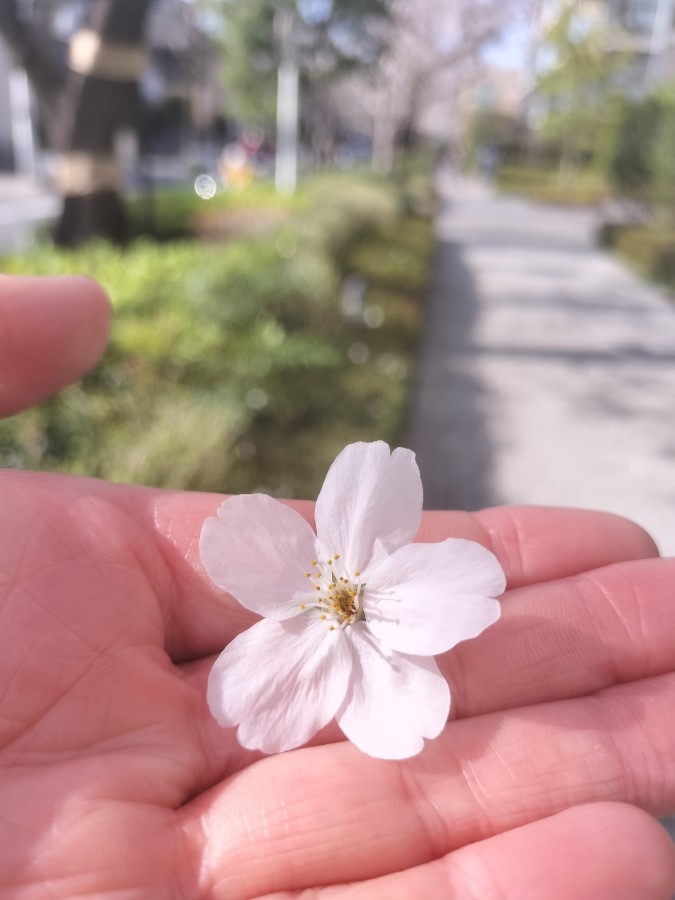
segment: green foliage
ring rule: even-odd
[[[423,142],[419,141],[416,147],[398,155],[396,160],[395,175],[401,198],[403,210],[424,216],[433,214],[436,210],[437,195],[434,183],[434,173],[436,169],[440,149],[438,145],[430,141]]]
[[[671,224],[675,222],[675,133],[675,90],[671,86],[632,104],[628,107],[618,135],[611,168],[614,183],[623,195],[650,204],[657,216],[663,218]]]
[[[273,7],[267,0],[247,0],[247,3],[227,2],[223,4],[220,12],[223,18],[222,38],[224,77],[230,99],[231,114],[244,121],[270,122],[274,120],[276,104],[276,72],[278,64],[274,40]]]
[[[548,111],[541,128],[541,137],[557,146],[562,170],[578,169],[591,165],[603,171],[607,169],[624,105],[623,93],[618,84],[621,74],[630,64],[631,57],[627,54],[611,53],[607,51],[607,34],[604,28],[593,25],[578,14],[577,4],[570,4],[564,8],[559,18],[547,34],[546,43],[555,52],[556,65],[541,77],[537,86],[538,94],[548,98]]]
[[[644,197],[653,176],[653,141],[662,116],[662,103],[658,97],[652,96],[640,101],[631,103],[626,110],[617,133],[617,138],[611,162],[610,172],[614,183],[625,196]]]
[[[231,113],[241,121],[261,123],[273,121],[276,102],[276,76],[281,54],[280,42],[281,20],[285,15],[289,16],[292,39],[292,54],[304,76],[314,81],[344,73],[347,69],[374,63],[382,49],[381,39],[382,29],[372,27],[373,23],[380,23],[389,15],[388,0],[333,0],[327,3],[310,0],[245,0],[212,0],[205,3],[219,23],[223,57],[224,77],[227,87]]]
[[[643,274],[655,281],[665,284],[675,290],[675,232],[671,228],[647,227],[624,227],[615,230],[612,236],[612,243],[618,253],[631,263]]]
[[[68,254],[47,246],[3,262],[5,272],[38,274],[80,272],[98,279],[109,292],[115,309],[112,339],[103,361],[84,380],[36,409],[0,424],[0,465],[80,473],[165,487],[237,492],[263,489],[278,494],[307,496],[316,492],[332,458],[349,440],[382,438],[396,442],[405,414],[412,353],[420,322],[431,236],[428,221],[396,218],[396,199],[389,188],[341,178],[324,180],[304,196],[300,210],[290,210],[282,225],[258,237],[233,239],[224,244],[137,241],[124,251],[99,243]],[[347,277],[363,279],[363,310],[345,316],[342,301]]]
[[[675,221],[675,92],[663,96],[662,114],[654,135],[654,139],[651,154],[651,159],[653,178],[653,193],[652,198],[655,204],[660,206],[666,210],[668,218],[671,222]]]
[[[172,240],[189,237],[193,229],[193,221],[199,211],[199,205],[203,202],[194,191],[186,191],[182,189],[164,189],[150,191],[126,199],[126,206],[131,222],[131,230],[134,237],[149,235],[159,241]]]
[[[383,226],[395,219],[397,212],[397,197],[390,187],[371,176],[362,181],[344,173],[340,175],[318,176],[313,181],[307,216],[301,213],[299,227],[303,239],[328,245],[336,254],[345,245],[376,225]]]
[[[501,190],[526,196],[536,201],[567,205],[597,205],[608,195],[608,186],[602,174],[593,169],[575,173],[573,177],[562,179],[559,170],[545,169],[512,165],[501,167],[498,178],[498,184]]]
[[[465,139],[464,154],[468,164],[472,167],[476,167],[480,148],[487,147],[496,148],[500,160],[516,160],[522,155],[524,138],[522,123],[516,118],[493,109],[478,109],[472,115]]]
[[[165,188],[148,191],[126,198],[125,202],[131,222],[131,233],[136,238],[148,236],[157,241],[174,241],[191,237],[202,232],[201,223],[232,223],[236,230],[236,219],[249,212],[263,226],[265,215],[269,220],[276,213],[286,213],[302,207],[308,198],[299,190],[293,198],[280,197],[269,183],[261,181],[252,183],[245,191],[221,191],[209,200],[202,199],[194,191],[181,188]],[[215,233],[223,229],[214,228]]]

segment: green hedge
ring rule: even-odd
[[[619,227],[611,234],[611,242],[618,253],[637,268],[643,274],[655,281],[663,283],[675,289],[675,232],[666,229],[639,227]]]
[[[608,187],[602,175],[593,171],[586,171],[575,173],[561,180],[558,170],[548,169],[528,168],[517,166],[503,166],[498,173],[498,186],[502,191],[520,194],[539,202],[579,206],[596,205],[608,196]]]
[[[280,197],[267,182],[256,182],[244,191],[221,191],[209,200],[202,199],[194,191],[181,188],[164,188],[141,192],[126,199],[126,206],[130,219],[132,235],[136,238],[146,236],[158,241],[172,241],[191,238],[204,230],[218,232],[220,224],[229,222],[245,214],[260,212],[261,221],[269,213],[286,214],[301,208],[310,201],[307,193],[301,190],[291,199]]]
[[[627,105],[618,135],[611,165],[611,173],[616,189],[624,196],[649,203],[659,218],[665,218],[671,226],[675,223],[675,156],[673,149],[675,138],[675,92],[672,86],[666,84],[655,93],[634,101]]]
[[[159,486],[235,492],[259,489],[288,496],[311,496],[317,492],[328,464],[343,445],[355,439],[399,440],[405,415],[412,356],[420,324],[431,238],[429,222],[413,218],[396,218],[397,198],[386,186],[339,179],[316,184],[279,226],[256,238],[235,239],[222,244],[188,241],[159,244],[141,239],[122,251],[100,243],[69,254],[45,247],[2,261],[5,272],[41,274],[80,272],[98,279],[108,291],[116,308],[111,343],[102,363],[82,381],[36,409],[0,424],[0,465],[74,472]],[[345,300],[355,286],[363,294],[355,311]]]

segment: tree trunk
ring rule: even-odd
[[[85,27],[74,34],[70,41],[69,72],[64,92],[59,104],[59,114],[55,134],[55,145],[61,152],[57,180],[64,199],[63,211],[54,231],[55,242],[60,246],[75,247],[93,237],[102,237],[121,244],[128,238],[128,225],[123,204],[119,194],[119,170],[115,156],[115,138],[119,131],[133,122],[137,107],[137,81],[144,67],[143,34],[145,22],[153,0],[93,0]]]
[[[376,106],[373,112],[372,157],[373,168],[380,174],[388,176],[393,172],[395,160],[397,126],[395,117],[390,108],[392,101],[385,90],[380,95],[380,101]]]
[[[49,128],[50,113],[54,111],[65,80],[65,70],[62,59],[54,42],[47,34],[29,25],[20,15],[16,0],[0,0],[0,30],[14,57],[16,64],[25,70],[44,108],[45,116]]]

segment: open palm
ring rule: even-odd
[[[455,535],[480,540],[497,554],[510,580],[500,623],[439,660],[453,688],[453,723],[417,757],[400,763],[370,759],[327,728],[312,746],[268,759],[239,748],[233,731],[218,728],[205,707],[205,683],[215,656],[253,617],[214,587],[201,568],[196,545],[202,522],[217,508],[219,497],[111,485],[93,480],[7,471],[0,473],[0,898],[187,898],[463,898],[667,898],[675,881],[672,849],[665,833],[638,806],[660,815],[675,808],[675,610],[672,603],[675,563],[654,559],[651,541],[634,525],[604,514],[533,509],[488,510],[480,514],[427,514],[421,538],[429,541]],[[49,292],[38,281],[0,281],[0,410],[13,411],[73,378],[94,360],[104,343],[107,307],[94,286],[84,281],[51,283],[50,291],[59,295],[58,327],[44,314]],[[311,504],[294,504],[311,519]]]

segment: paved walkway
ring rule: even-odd
[[[0,173],[0,252],[21,252],[30,242],[37,225],[54,218],[60,209],[60,200],[50,189],[24,176],[7,173]]]
[[[481,184],[454,182],[443,186],[445,201],[437,222],[438,248],[409,443],[418,453],[427,506],[470,509],[498,503],[535,503],[606,509],[636,520],[653,534],[664,554],[675,555],[675,305],[660,291],[644,284],[622,264],[594,247],[595,216],[590,212],[534,205],[521,199],[494,196]]]
[[[534,205],[521,199],[494,196],[480,184],[451,182],[441,185],[445,201],[437,222],[438,246],[408,445],[417,452],[428,508],[473,509],[498,503],[535,503],[605,509],[627,516],[649,529],[664,554],[675,555],[675,301],[644,283],[616,260],[595,248],[593,236],[597,223],[593,213]],[[663,822],[675,840],[674,815]]]

